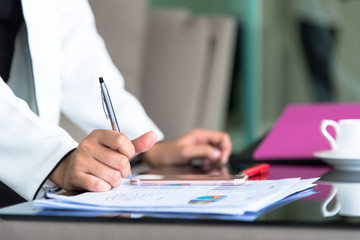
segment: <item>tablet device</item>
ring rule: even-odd
[[[191,185],[226,185],[231,186],[244,184],[248,179],[247,175],[240,173],[242,174],[236,175],[211,175],[201,174],[179,175],[140,175],[132,179],[130,182],[132,185],[153,186],[159,185],[160,186],[174,186],[178,185],[182,186]]]

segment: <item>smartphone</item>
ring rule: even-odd
[[[197,186],[206,185],[225,185],[230,186],[245,184],[248,178],[247,175],[243,174],[235,175],[225,175],[227,176],[219,175],[202,175],[198,174],[190,175],[149,175],[143,174],[145,175],[140,175],[134,178],[130,181],[131,185],[154,186],[160,186],[158,185],[167,186],[178,186],[199,185]]]

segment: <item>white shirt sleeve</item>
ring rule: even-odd
[[[27,200],[33,199],[37,191],[48,176],[58,163],[60,159],[70,151],[77,147],[77,142],[70,137],[65,131],[56,125],[44,121],[31,111],[26,102],[16,97],[8,86],[7,86],[0,77],[0,124],[2,130],[0,136],[0,180]]]

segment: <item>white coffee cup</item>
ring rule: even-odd
[[[343,119],[338,122],[331,120],[323,120],[321,124],[321,131],[324,136],[329,142],[333,151],[339,154],[346,155],[353,155],[360,154],[360,119]],[[335,138],[329,133],[327,129],[330,126],[335,129],[335,134],[336,134]]]
[[[329,217],[334,216],[337,214],[344,216],[360,217],[360,183],[334,183],[331,192],[327,198],[323,203],[321,209],[324,217]],[[329,210],[328,206],[331,201],[335,199],[336,195],[336,202],[333,208]]]

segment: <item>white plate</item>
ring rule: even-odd
[[[323,151],[315,152],[314,155],[316,157],[331,165],[336,169],[340,170],[353,171],[360,171],[360,155],[353,156],[347,156],[341,155],[335,152],[331,151],[327,150],[329,151]]]

